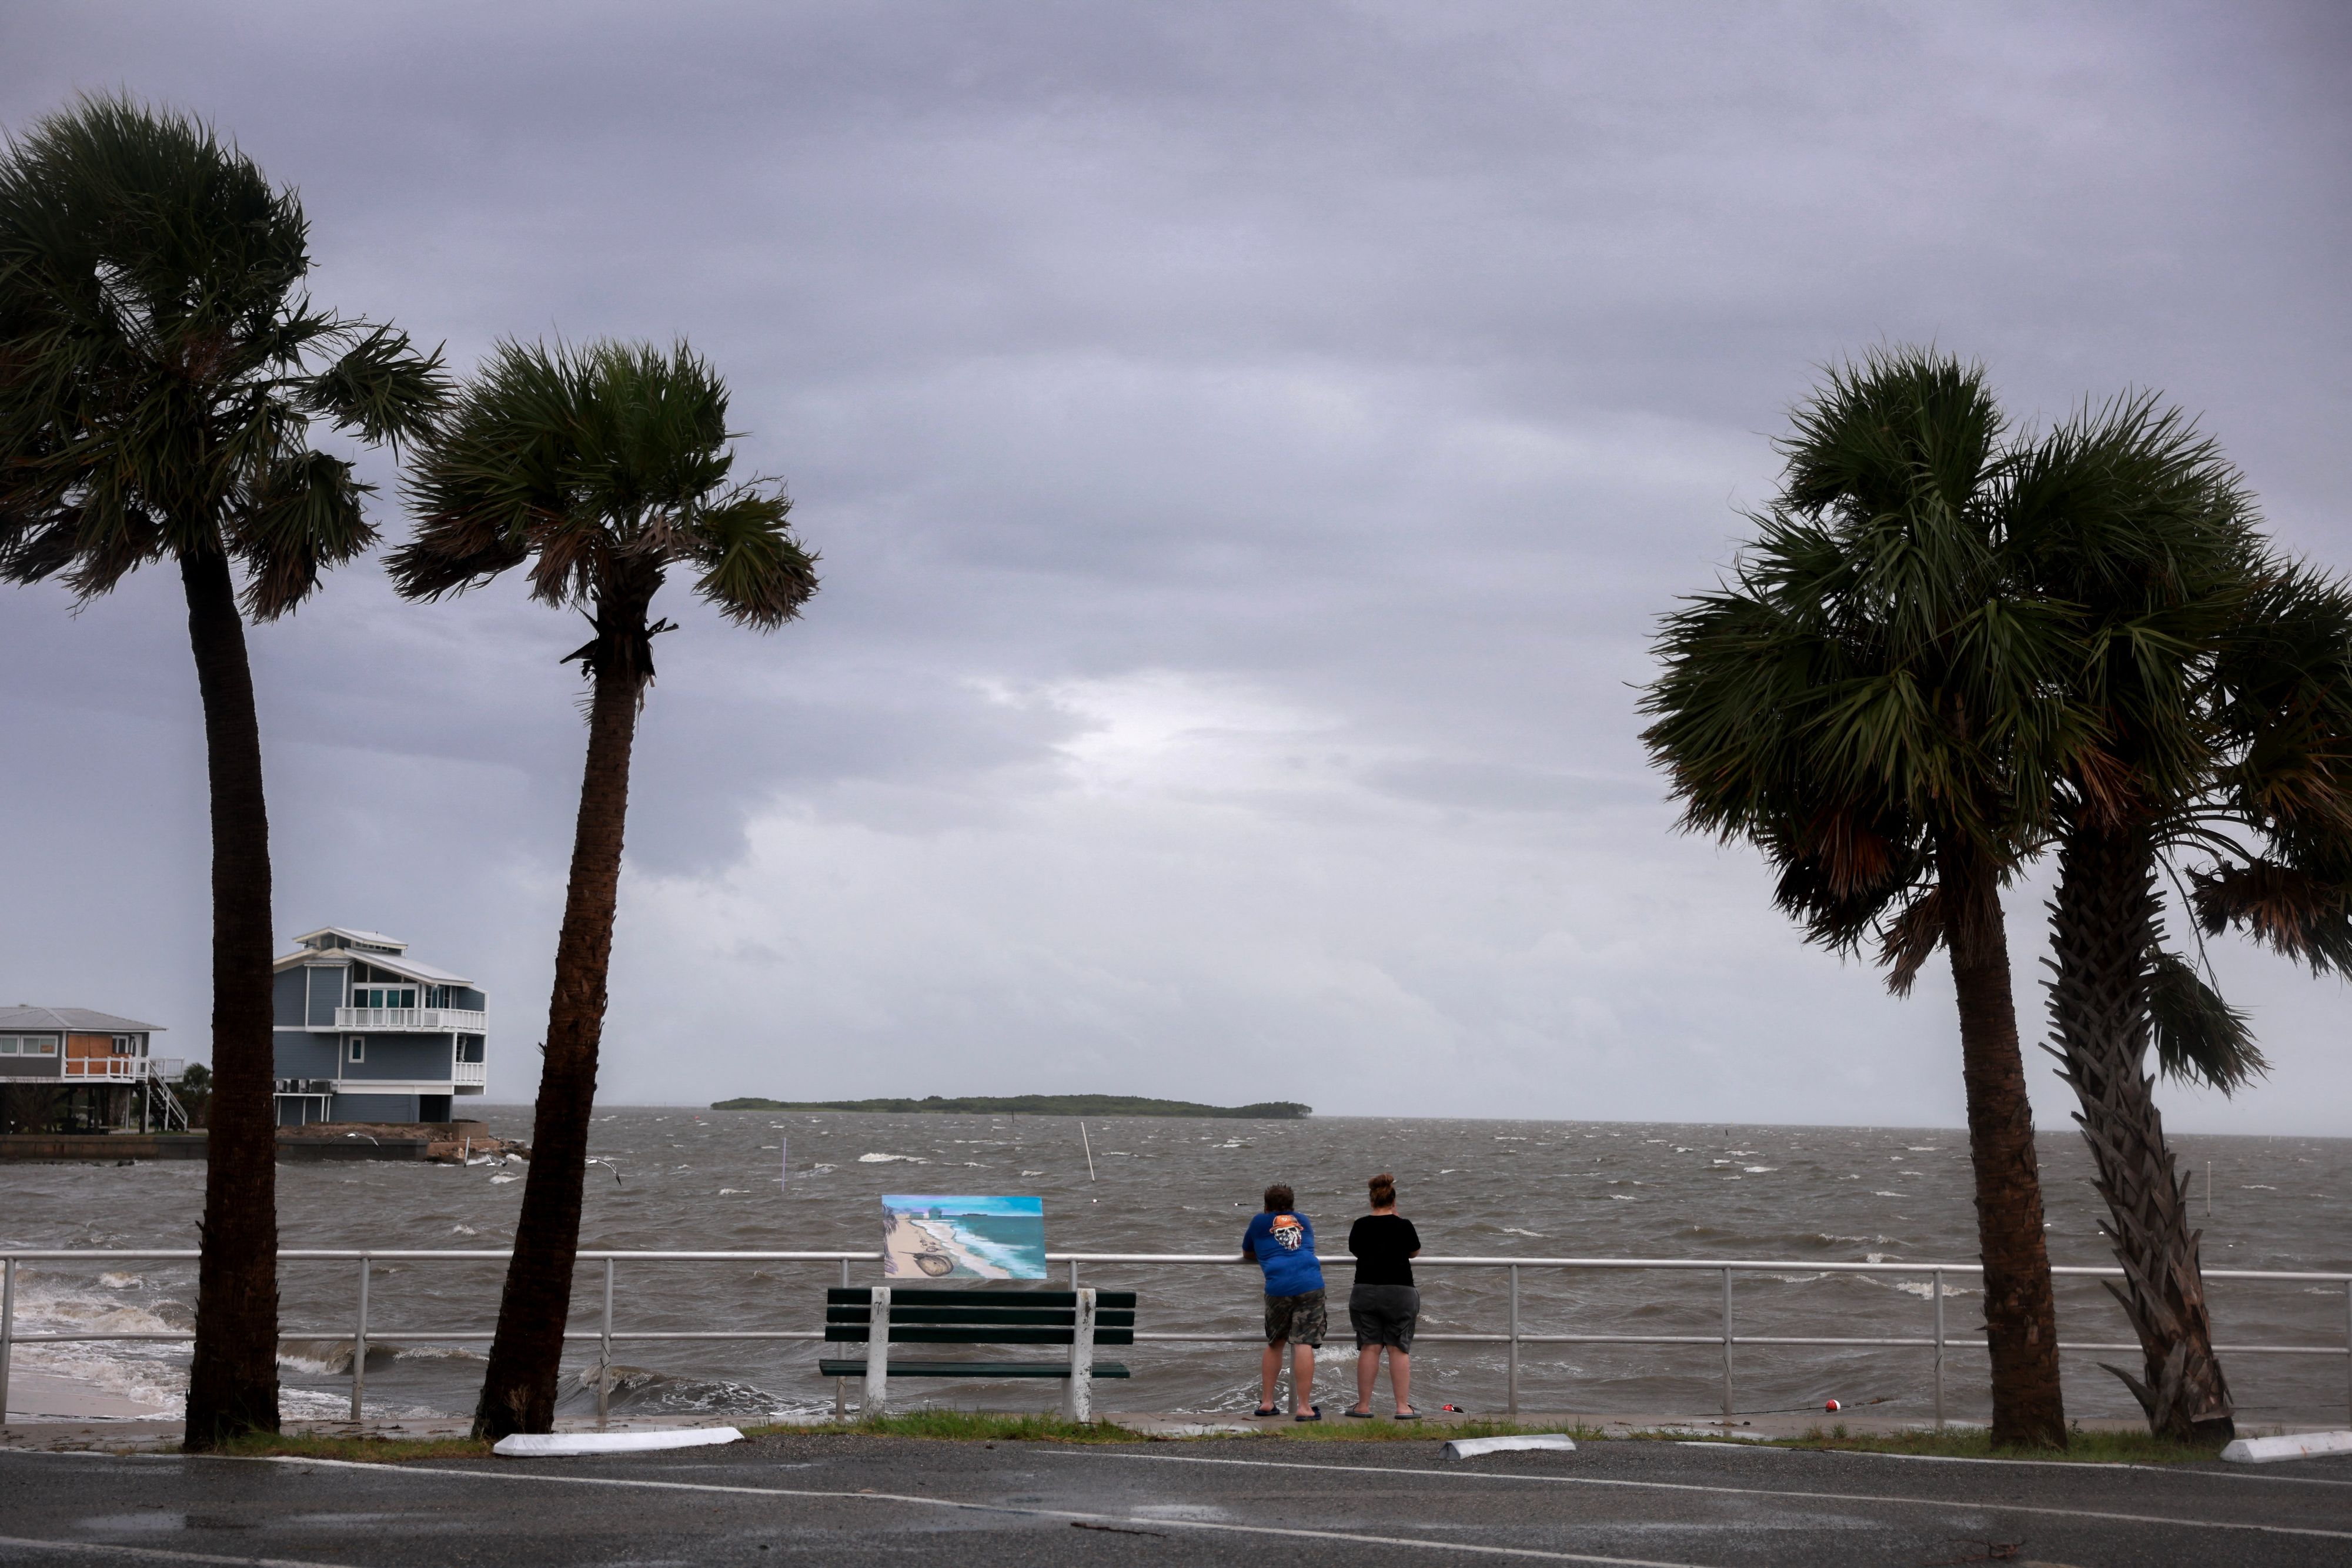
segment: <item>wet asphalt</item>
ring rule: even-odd
[[[590,1459],[482,1460],[390,1465],[0,1452],[0,1565],[260,1562],[404,1567],[915,1562],[951,1565],[1391,1563],[1550,1561],[1700,1564],[2341,1564],[2352,1562],[2352,1460],[2313,1460],[2256,1468],[1973,1463],[1662,1442],[1593,1442],[1572,1453],[1519,1453],[1447,1462],[1436,1443],[1244,1441],[1066,1446],[793,1435],[695,1451]]]

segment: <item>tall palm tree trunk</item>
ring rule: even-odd
[[[2063,1448],[2067,1445],[2053,1294],[2031,1106],[2021,1052],[1997,872],[1990,861],[1960,845],[1938,849],[1939,873],[1948,909],[1947,932],[1958,1000],[1990,1360],[1993,1445]]]
[[[185,1419],[185,1448],[204,1451],[244,1431],[278,1429],[277,1236],[275,1208],[271,879],[258,724],[243,625],[228,561],[220,553],[189,553],[180,562],[206,733],[213,857],[213,1092],[194,1346]]]
[[[585,651],[593,674],[588,746],[525,1190],[496,1333],[474,1425],[475,1436],[490,1438],[551,1429],[582,1216],[583,1184],[623,850],[635,725],[650,665],[636,655],[645,642],[647,592],[598,606],[598,639]]]
[[[2166,1144],[2146,1060],[2150,1040],[2149,970],[2159,919],[2153,853],[2144,833],[2075,827],[2063,841],[2053,925],[2055,977],[2050,987],[2050,1009],[2064,1076],[2083,1107],[2075,1118],[2093,1154],[2110,1218],[2102,1226],[2126,1276],[2121,1285],[2107,1283],[2131,1322],[2144,1353],[2144,1381],[2107,1364],[2141,1403],[2155,1435],[2184,1441],[2226,1441],[2234,1435],[2232,1402],[2214,1349],[2201,1276],[2199,1233],[2190,1228],[2186,1185]]]

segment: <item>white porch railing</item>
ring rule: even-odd
[[[481,1010],[449,1009],[392,1009],[339,1008],[334,1010],[336,1029],[430,1032],[487,1032],[486,1013]]]
[[[487,1062],[460,1061],[453,1063],[452,1082],[457,1085],[487,1086]]]
[[[152,1077],[177,1078],[185,1065],[181,1059],[106,1055],[65,1058],[63,1078],[71,1081],[105,1081],[129,1082]]]
[[[1947,1333],[1946,1278],[1980,1276],[1977,1262],[1866,1263],[1718,1259],[1483,1257],[1415,1257],[1414,1270],[1508,1270],[1507,1312],[1500,1333],[1421,1333],[1416,1340],[1507,1346],[1507,1415],[1518,1415],[1521,1346],[1537,1344],[1630,1344],[1719,1347],[1723,1420],[1735,1420],[1735,1346],[1902,1348],[1929,1351],[1935,1427],[1944,1427],[1947,1354],[1986,1349],[1979,1333]],[[1531,1333],[1521,1327],[1521,1271],[1663,1271],[1720,1276],[1720,1331],[1711,1334]],[[1759,1335],[1736,1333],[1733,1284],[1737,1276],[1894,1275],[1927,1281],[1929,1322],[1927,1333],[1870,1337]],[[842,1285],[850,1285],[852,1264],[882,1262],[884,1254],[871,1251],[622,1251],[583,1249],[575,1256],[581,1265],[602,1263],[602,1313],[597,1329],[565,1333],[565,1340],[598,1343],[597,1414],[605,1417],[614,1344],[617,1342],[823,1341],[823,1328],[615,1332],[613,1320],[619,1263],[797,1263],[837,1267]],[[201,1254],[190,1249],[27,1249],[0,1253],[0,1408],[5,1408],[12,1344],[112,1341],[191,1341],[186,1331],[128,1331],[19,1334],[13,1330],[16,1280],[20,1264],[36,1261],[86,1266],[128,1260],[195,1261]],[[370,1274],[373,1262],[507,1262],[509,1252],[485,1249],[279,1249],[279,1261],[339,1260],[358,1263],[350,1400],[352,1419],[361,1416],[370,1321]],[[2341,1361],[2347,1371],[2344,1397],[2352,1401],[2352,1271],[2204,1270],[2205,1281],[2332,1286],[2346,1306],[2346,1337],[2337,1343],[2220,1343],[2213,1348],[2223,1355],[2271,1354]],[[1079,1287],[1081,1265],[1119,1270],[1169,1266],[1232,1268],[1238,1260],[1223,1254],[1047,1253],[1048,1262],[1066,1265],[1070,1289]],[[1255,1334],[1137,1331],[1136,1343],[1262,1343]],[[429,1331],[393,1330],[403,1341],[488,1343],[492,1330]],[[2060,1340],[2061,1352],[2138,1354],[2137,1343]],[[2121,1279],[2116,1267],[2061,1265],[2050,1270],[2059,1278]],[[341,1339],[341,1333],[281,1327],[280,1338]],[[1324,1257],[1325,1269],[1353,1269],[1354,1259]]]

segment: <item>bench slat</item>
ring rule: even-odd
[[[944,1309],[899,1306],[893,1302],[891,1322],[982,1328],[996,1325],[1029,1325],[1069,1328],[1075,1325],[1076,1312],[1031,1310],[982,1312],[966,1309]],[[828,1323],[864,1325],[871,1321],[870,1309],[828,1308],[825,1320]],[[1136,1314],[1131,1310],[1097,1312],[1097,1323],[1108,1326],[1132,1326]]]
[[[1015,1378],[1065,1379],[1069,1370],[1066,1363],[920,1362],[891,1362],[889,1376],[925,1376],[969,1379]],[[866,1366],[863,1360],[820,1360],[821,1376],[862,1378]],[[1131,1374],[1122,1363],[1095,1362],[1089,1375],[1096,1379],[1127,1379]]]
[[[1067,1345],[1074,1340],[1073,1331],[1067,1328],[998,1327],[970,1329],[932,1325],[900,1325],[894,1321],[888,1333],[891,1343],[982,1343]],[[823,1336],[828,1343],[867,1343],[871,1339],[869,1325],[828,1324]],[[1132,1328],[1097,1329],[1094,1340],[1098,1343],[1129,1344],[1135,1343]]]

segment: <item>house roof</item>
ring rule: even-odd
[[[299,936],[295,939],[298,945],[307,944],[318,937],[330,935],[341,936],[353,942],[391,947],[394,952],[404,951],[408,945],[403,940],[380,933],[352,928],[329,926]]]
[[[475,982],[468,977],[436,967],[402,955],[391,955],[351,949],[314,949],[302,947],[274,961],[273,971],[282,970],[307,962],[338,966],[353,962],[364,962],[373,967],[428,983],[473,986]]]
[[[22,1005],[0,1008],[0,1030],[67,1030],[81,1032],[165,1032],[163,1027],[90,1009],[70,1008],[58,1009]]]

